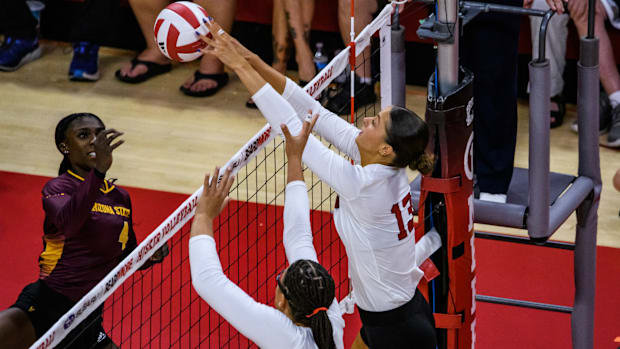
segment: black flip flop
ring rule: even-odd
[[[209,74],[202,74],[197,69],[194,73],[194,81],[189,88],[185,88],[184,86],[180,86],[180,90],[185,94],[189,96],[196,97],[207,97],[212,95],[216,93],[229,82],[229,77],[227,73]],[[216,81],[217,86],[203,91],[192,91],[191,88],[198,80],[209,79]]]
[[[143,64],[147,67],[147,71],[144,73],[135,77],[123,76],[120,69],[116,71],[115,75],[117,79],[123,82],[135,84],[136,83],[140,83],[158,75],[166,73],[170,71],[172,67],[172,64],[157,64],[157,63],[140,60],[138,58],[134,58],[131,62],[131,71],[139,64]]]

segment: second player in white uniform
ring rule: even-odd
[[[307,191],[302,172],[301,155],[310,128],[307,124],[305,135],[294,137],[288,137],[287,152],[289,159],[296,156],[296,161],[289,161],[285,205],[283,219],[284,226],[283,241],[290,266],[278,275],[275,302],[275,308],[257,302],[226,277],[222,270],[211,228],[212,221],[220,211],[232,183],[229,176],[230,172],[226,173],[220,185],[216,184],[217,170],[212,183],[206,176],[203,194],[198,205],[189,243],[189,254],[193,285],[199,295],[215,310],[241,333],[262,348],[319,349],[344,349],[343,338],[344,321],[337,301],[334,297],[335,289],[334,281],[329,274],[318,262],[312,239]]]
[[[336,227],[346,249],[349,260],[349,273],[353,288],[353,297],[360,310],[366,338],[372,348],[413,346],[412,339],[421,348],[435,348],[432,314],[426,302],[421,295],[417,298],[416,287],[423,274],[418,266],[440,246],[441,241],[437,233],[427,234],[417,249],[414,239],[413,210],[405,167],[412,167],[427,171],[431,168],[425,150],[428,139],[428,127],[416,114],[403,108],[387,108],[374,117],[365,119],[361,131],[324,108],[293,83],[261,61],[257,56],[250,53],[231,37],[225,34],[215,34],[213,39],[204,38],[210,48],[206,52],[216,55],[221,61],[234,70],[251,93],[254,101],[274,129],[278,132],[281,124],[285,124],[294,135],[301,129],[301,121],[310,111],[319,115],[316,131],[354,160],[355,165],[325,146],[311,135],[302,158],[308,167],[339,194],[339,206],[333,211]],[[418,312],[423,316],[408,322],[411,312]],[[397,328],[388,322],[407,323],[409,327]],[[218,33],[217,25],[210,24],[210,33]],[[411,311],[400,311],[404,306],[416,308]]]

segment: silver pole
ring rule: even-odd
[[[459,37],[458,12],[458,0],[438,0],[437,20],[444,23],[454,24],[453,28],[453,43],[438,43],[438,82],[440,95],[445,96],[458,85],[458,69],[459,65],[458,58],[458,53],[459,49],[458,42]]]

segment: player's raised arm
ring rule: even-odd
[[[339,195],[350,198],[356,197],[364,184],[366,177],[360,166],[354,166],[350,162],[327,147],[313,136],[309,135],[306,147],[303,153],[303,162],[307,164],[313,172],[337,191]],[[290,133],[295,135],[299,133],[301,129],[301,122],[297,118],[296,114],[288,102],[269,85],[266,85],[251,97],[261,112],[276,131],[280,128],[279,124],[286,124]]]
[[[303,121],[307,116],[316,114],[320,116],[318,121],[313,130],[332,144],[339,150],[343,152],[357,163],[360,163],[360,152],[355,141],[361,130],[347,122],[337,115],[325,108],[316,100],[312,97],[303,89],[287,77],[285,89],[282,95],[291,105],[296,112],[299,119]]]
[[[286,124],[291,134],[297,135],[302,127],[295,111],[285,99],[270,85],[266,82],[237,50],[233,45],[227,34],[222,31],[216,23],[211,23],[209,28],[214,38],[201,37],[208,43],[208,48],[203,52],[213,54],[236,73],[251,94],[254,101],[274,130],[279,133],[281,124]],[[330,185],[341,195],[353,198],[358,194],[363,180],[361,171],[350,164],[347,160],[330,150],[314,137],[310,136],[302,159],[319,177]]]
[[[357,162],[359,161],[359,153],[355,140],[360,130],[325,108],[317,101],[296,84],[265,62],[258,56],[245,47],[234,38],[220,29],[216,23],[207,22],[206,24],[210,31],[216,31],[220,34],[212,40],[203,36],[203,40],[221,50],[225,46],[235,50],[238,55],[244,59],[265,82],[269,84],[289,102],[295,111],[298,118],[303,121],[308,114],[317,114],[321,116],[319,121],[314,129],[317,133]],[[217,55],[221,53],[208,48],[203,52]]]
[[[311,122],[305,122],[300,133],[296,136],[292,136],[285,124],[281,125],[282,130],[286,140],[287,170],[287,179],[286,194],[283,218],[284,227],[283,236],[283,242],[288,261],[292,263],[300,259],[306,259],[318,262],[317,255],[313,245],[313,240],[310,222],[307,188],[304,181],[302,165],[302,156],[306,143],[318,116],[315,116]]]
[[[262,348],[271,349],[302,347],[317,347],[321,349],[343,348],[342,339],[342,329],[344,325],[334,298],[335,288],[334,282],[328,272],[315,261],[307,260],[298,260],[278,275],[274,308],[257,302],[225,276],[217,252],[211,221],[219,214],[226,203],[226,199],[232,183],[232,178],[228,169],[221,184],[217,184],[218,169],[210,182],[208,174],[205,178],[204,189],[197,206],[189,243],[189,253],[192,283],[198,294],[216,311],[241,333]],[[300,170],[292,178],[300,178]],[[336,331],[333,324],[337,324]]]

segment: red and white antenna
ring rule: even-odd
[[[350,50],[350,54],[349,59],[351,79],[350,84],[350,120],[352,124],[355,124],[355,110],[354,106],[355,86],[355,76],[356,54],[355,34],[354,23],[354,18],[355,0],[351,0],[350,15],[351,18],[350,23],[350,44],[349,42]]]

